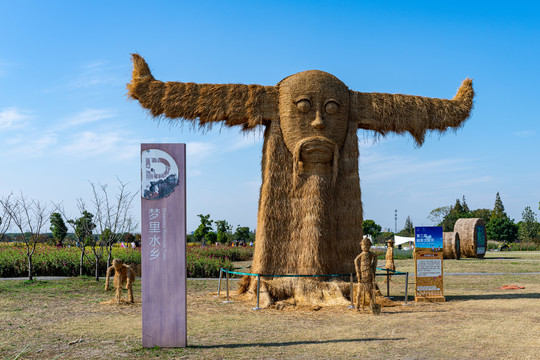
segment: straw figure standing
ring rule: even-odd
[[[361,305],[363,311],[366,303],[370,305],[372,313],[376,315],[380,314],[381,306],[376,303],[375,286],[375,275],[377,263],[377,255],[370,250],[372,244],[368,237],[364,237],[360,244],[362,251],[354,260],[358,282],[358,290],[356,300],[356,309],[359,310]]]
[[[359,154],[357,133],[358,129],[372,130],[383,136],[390,132],[401,134],[409,131],[419,145],[423,143],[427,130],[443,131],[459,128],[468,117],[472,107],[474,93],[471,80],[465,80],[452,100],[438,99],[395,94],[365,93],[349,90],[346,85],[333,75],[317,70],[304,71],[287,77],[274,86],[231,84],[205,84],[159,81],[154,78],[143,58],[133,54],[133,76],[128,88],[129,97],[136,100],[155,117],[189,121],[202,127],[209,127],[220,122],[225,126],[239,126],[244,132],[261,127],[265,128],[262,161],[262,181],[259,200],[255,249],[251,272],[262,274],[345,274],[355,272],[351,255],[359,252],[358,244],[362,236],[362,209],[358,163]],[[338,298],[347,303],[348,288],[345,282],[327,281],[322,278],[310,279],[277,278],[263,280],[261,288],[261,306],[267,306],[276,301],[294,297],[295,301],[316,304],[334,303]],[[239,289],[251,298],[256,295],[257,280],[253,277],[245,277]]]
[[[394,254],[394,248],[393,248],[395,243],[393,239],[390,239],[386,241],[387,245],[387,249],[385,257],[386,263],[385,268],[392,271],[395,271]],[[389,276],[385,278],[385,281],[387,281],[391,278]]]
[[[120,304],[121,300],[123,286],[126,286],[128,293],[129,302],[134,303],[133,292],[132,286],[135,280],[135,274],[133,270],[130,266],[125,264],[121,259],[114,259],[111,266],[107,269],[105,286],[105,290],[108,291],[109,289],[109,281],[112,269],[113,271],[113,268],[115,272],[113,280],[113,284],[116,290],[116,295],[115,299]]]

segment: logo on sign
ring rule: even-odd
[[[141,187],[141,193],[143,198],[150,200],[158,200],[166,197],[171,194],[179,183],[179,176],[178,167],[174,159],[169,154],[164,151],[156,149],[143,150],[141,157],[142,180]]]

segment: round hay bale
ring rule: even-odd
[[[465,257],[474,258],[483,258],[485,254],[487,242],[486,239],[485,222],[480,218],[463,218],[457,220],[454,227],[454,231],[458,233],[459,235],[461,250],[461,255]]]
[[[461,257],[460,242],[460,238],[458,232],[443,232],[443,259],[460,259]]]

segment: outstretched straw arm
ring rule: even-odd
[[[155,80],[145,60],[137,54],[132,54],[133,66],[133,74],[132,81],[127,86],[129,96],[137,101],[155,117],[162,116],[172,119],[183,119],[197,122],[201,126],[210,125],[215,122],[222,121],[228,126],[241,125],[244,130],[251,129],[277,117],[277,89],[273,86],[269,86],[234,84],[205,84],[174,82],[163,82]]]
[[[389,132],[401,133],[408,132],[413,136],[418,145],[422,145],[427,130],[432,130],[443,132],[449,129],[456,129],[462,126],[469,116],[473,105],[474,92],[471,79],[465,79],[455,96],[452,100],[395,94],[351,92],[351,98],[358,122],[358,128],[373,130],[384,136]]]

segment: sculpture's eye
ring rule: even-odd
[[[331,100],[327,102],[325,106],[325,112],[330,115],[336,114],[339,108],[339,104],[336,102],[332,100]]]
[[[298,109],[300,113],[306,113],[310,110],[311,106],[311,104],[309,100],[305,99],[302,99],[296,102],[296,104]]]

